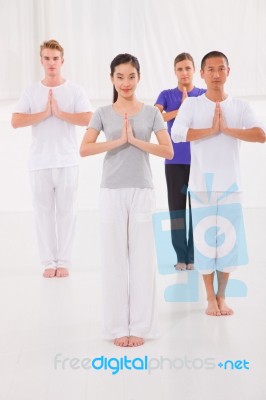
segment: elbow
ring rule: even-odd
[[[86,117],[85,115],[83,126],[89,127],[88,126],[93,114],[92,112],[90,112],[86,113]]]
[[[91,148],[91,147],[85,144],[86,145],[81,145],[80,148],[80,152],[79,150],[80,157],[83,157],[81,158],[92,155]]]
[[[171,148],[168,149],[166,153],[165,158],[168,160],[172,160],[174,156],[174,151],[172,145]]]
[[[19,127],[19,125],[16,119],[14,118],[12,118],[11,123],[12,127],[15,129]]]
[[[80,157],[82,157],[82,158],[88,155],[83,147],[81,147],[80,150],[79,155],[80,153]]]
[[[260,129],[258,137],[258,142],[261,143],[265,143],[266,139],[266,135],[264,130],[262,129]]]

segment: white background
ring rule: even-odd
[[[44,40],[55,38],[63,45],[65,52],[64,76],[77,82],[86,88],[94,108],[111,102],[112,88],[109,78],[109,65],[114,56],[121,52],[130,52],[138,57],[141,67],[141,80],[138,90],[138,97],[148,103],[153,104],[161,90],[176,86],[176,78],[173,72],[173,60],[178,53],[185,51],[193,55],[196,65],[195,84],[201,87],[206,87],[199,74],[200,62],[204,54],[214,49],[222,51],[228,56],[231,68],[231,74],[228,80],[227,91],[231,94],[248,98],[263,121],[266,121],[266,48],[265,44],[266,30],[266,0],[163,0],[133,0],[23,0],[0,0],[0,52],[1,56],[0,71],[0,180],[3,188],[0,199],[0,211],[17,211],[32,210],[27,168],[27,160],[30,143],[31,127],[15,130],[11,128],[10,121],[12,110],[22,90],[28,85],[42,78],[43,73],[39,57],[39,46]],[[244,205],[248,207],[264,207],[266,203],[266,145],[243,143],[241,156],[244,188]],[[80,160],[79,208],[83,210],[98,208],[98,197],[103,155]],[[167,209],[163,160],[155,157],[151,158],[158,209]],[[77,128],[78,140],[82,139],[84,128]]]
[[[266,145],[243,143],[241,157],[244,185],[245,218],[250,262],[248,268],[239,269],[233,277],[242,281],[249,289],[246,297],[229,297],[228,301],[236,314],[228,318],[214,318],[204,315],[205,295],[201,279],[188,293],[199,294],[198,302],[165,302],[164,291],[171,285],[181,285],[181,291],[189,278],[188,273],[157,274],[159,315],[162,336],[157,342],[151,341],[137,349],[121,349],[101,338],[100,248],[98,212],[98,197],[103,155],[80,159],[79,208],[73,262],[74,266],[68,279],[43,279],[39,263],[27,167],[28,152],[31,140],[31,127],[15,130],[10,125],[11,114],[18,97],[26,86],[42,78],[39,56],[39,44],[45,40],[55,38],[65,47],[64,76],[85,86],[94,107],[111,102],[112,88],[109,79],[109,65],[114,56],[121,52],[131,52],[139,58],[142,76],[138,91],[139,98],[153,104],[161,90],[176,86],[176,80],[173,71],[173,60],[178,53],[185,51],[192,54],[196,63],[195,85],[205,87],[199,76],[200,60],[204,54],[212,50],[221,50],[228,55],[231,67],[227,88],[231,94],[248,98],[262,119],[266,122],[266,0],[0,0],[0,258],[0,400],[150,400],[175,399],[194,400],[229,399],[266,400],[265,374],[266,300],[265,292],[266,160]],[[170,369],[166,366],[149,374],[138,371],[125,371],[113,377],[108,370],[97,373],[67,368],[56,370],[53,362],[57,353],[65,357],[96,357],[100,355],[119,358],[127,354],[129,358],[145,356],[194,359],[210,357],[218,361],[246,359],[250,362],[251,370],[238,370]],[[163,159],[151,157],[158,209],[167,209]],[[82,138],[85,129],[77,128],[78,140]]]

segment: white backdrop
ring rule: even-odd
[[[30,141],[30,127],[14,131],[10,126],[10,120],[13,107],[22,90],[28,85],[42,77],[42,69],[39,61],[39,46],[42,41],[53,38],[58,39],[65,49],[65,63],[63,71],[64,76],[77,82],[85,87],[94,106],[111,102],[112,89],[109,79],[109,65],[114,56],[121,52],[131,52],[139,58],[142,76],[138,91],[138,97],[152,105],[161,90],[176,86],[176,81],[173,71],[173,61],[176,55],[183,51],[190,52],[194,57],[197,69],[195,83],[203,88],[205,86],[198,73],[201,57],[209,51],[217,49],[227,53],[231,67],[231,75],[228,81],[227,90],[232,94],[249,98],[257,110],[262,119],[266,121],[266,0],[258,0],[96,0],[0,0],[0,180],[3,188],[0,198],[0,211],[30,210],[31,206],[30,192],[27,170],[27,158]],[[242,167],[244,179],[245,205],[252,207],[266,206],[266,146],[243,143],[242,156]],[[81,161],[79,199],[80,209],[97,208],[102,156],[97,156]],[[152,164],[158,208],[167,208],[163,161],[152,156]],[[84,130],[79,128],[78,136],[80,141]]]
[[[40,43],[45,39],[55,38],[60,41],[65,49],[65,74],[85,86],[88,90],[92,99],[109,99],[111,91],[108,85],[109,65],[113,57],[121,52],[131,52],[139,58],[143,77],[139,93],[144,98],[153,100],[162,89],[175,84],[173,73],[173,61],[176,55],[183,51],[192,52],[198,68],[203,55],[209,51],[217,49],[226,53],[233,68],[233,77],[228,88],[238,95],[266,95],[266,48],[265,44],[266,30],[266,0],[104,0],[0,0],[0,52],[2,60],[0,64],[0,99],[17,98],[23,88],[40,77],[42,73],[38,56]]]

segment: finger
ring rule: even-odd
[[[129,114],[125,113],[125,121],[126,133],[128,130],[128,115]]]

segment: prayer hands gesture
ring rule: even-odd
[[[47,104],[46,109],[47,116],[49,116],[53,115],[57,117],[59,117],[60,113],[61,112],[59,108],[56,100],[53,94],[53,92],[51,88],[49,91]]]
[[[134,137],[131,125],[129,120],[128,117],[127,113],[125,113],[125,116],[123,124],[122,133],[121,137],[120,138],[122,142],[122,144],[130,143],[132,144],[134,140]]]
[[[227,125],[222,112],[221,107],[219,102],[217,102],[215,108],[214,116],[213,121],[213,125],[212,127],[214,131],[213,134],[220,132],[226,133]]]
[[[181,102],[182,104],[184,100],[188,97],[187,90],[185,86],[183,86],[182,98]]]

